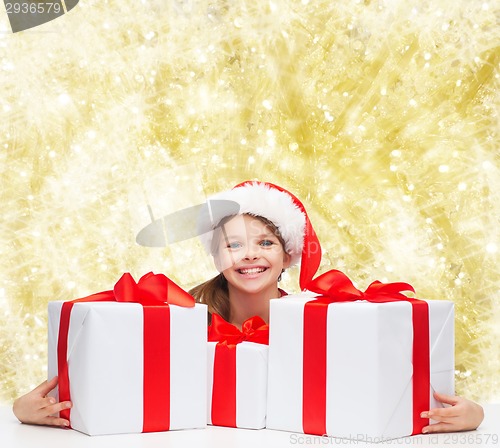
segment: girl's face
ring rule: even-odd
[[[257,218],[247,215],[236,215],[222,226],[222,232],[214,259],[218,269],[224,276],[232,287],[248,293],[257,293],[273,287],[277,287],[277,280],[282,271],[290,265],[290,257],[285,251],[278,237],[269,226]]]

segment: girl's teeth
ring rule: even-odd
[[[240,272],[243,274],[251,274],[260,273],[264,271],[266,269],[262,268],[253,268],[251,269],[240,269]]]

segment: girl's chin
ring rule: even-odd
[[[277,282],[263,282],[255,281],[259,279],[250,279],[246,280],[239,281],[237,285],[234,285],[237,290],[243,291],[246,293],[260,293],[272,288],[277,288]]]

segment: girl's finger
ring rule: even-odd
[[[449,432],[453,430],[453,426],[448,423],[436,423],[438,424],[434,424],[424,427],[421,431],[425,434],[430,433],[445,432]]]
[[[64,428],[69,427],[70,424],[68,420],[57,417],[56,417],[49,416],[42,420],[44,425],[63,427]]]
[[[41,408],[45,408],[52,405],[56,404],[56,399],[53,397],[46,397],[41,399]]]
[[[440,420],[441,418],[445,418],[456,417],[460,415],[460,410],[457,410],[456,407],[449,407],[447,408],[439,408],[431,409],[428,413],[429,417],[434,419],[436,420]]]
[[[50,391],[54,389],[57,384],[58,379],[57,375],[50,380],[49,381],[45,381],[36,387],[33,391],[34,393],[35,391],[38,393],[43,396],[46,396]]]
[[[442,417],[432,416],[434,417],[429,417],[436,422],[448,424],[452,424],[456,422],[457,421],[457,417],[456,416],[448,417]]]
[[[67,401],[63,401],[65,402],[60,402],[49,406],[45,408],[46,415],[52,415],[58,413],[63,410],[66,409],[70,409],[72,406],[71,402]]]
[[[443,394],[436,392],[434,392],[434,398],[440,402],[452,405],[456,405],[460,401],[459,397]]]

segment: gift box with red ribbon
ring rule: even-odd
[[[165,276],[148,273],[136,283],[130,274],[124,274],[111,291],[106,291],[73,301],[49,303],[49,330],[48,371],[49,379],[58,374],[58,400],[72,400],[73,408],[61,412],[61,416],[69,419],[72,428],[90,435],[163,431],[176,429],[201,428],[206,426],[206,379],[207,305],[195,304],[193,297]]]
[[[254,429],[260,429],[265,427],[267,390],[267,369],[269,326],[258,316],[252,317],[243,323],[241,331],[235,326],[227,322],[218,315],[213,313],[208,335],[208,355],[207,359],[208,371],[208,413],[207,420],[210,425]]]
[[[454,307],[451,301],[423,300],[407,297],[402,291],[414,291],[410,284],[373,282],[364,293],[354,287],[352,283],[342,272],[334,270],[320,276],[308,284],[306,292],[271,300],[267,428],[374,442],[421,433],[422,428],[429,424],[429,420],[420,418],[421,412],[440,405],[432,396],[433,391],[453,395],[454,361]]]

